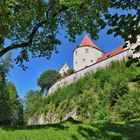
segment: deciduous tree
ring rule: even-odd
[[[2,0],[0,3],[1,8],[0,11],[0,21],[2,21],[0,24],[0,58],[6,53],[11,50],[19,49],[19,53],[16,59],[15,59],[18,64],[22,66],[24,61],[29,61],[29,53],[33,58],[38,57],[45,57],[49,58],[52,52],[57,50],[57,46],[61,44],[60,40],[57,37],[58,32],[63,28],[66,32],[69,37],[70,41],[74,41],[77,34],[80,35],[84,31],[90,33],[92,37],[97,38],[99,29],[99,25],[97,19],[102,15],[99,13],[106,11],[108,4],[108,0],[96,1],[89,0],[85,1],[85,0],[76,1],[72,0],[68,1],[60,0],[29,0],[31,1],[25,0]],[[6,39],[10,39],[11,43],[8,47],[4,45]]]
[[[45,57],[49,58],[54,50],[57,52],[57,46],[61,44],[60,40],[57,37],[57,35],[62,28],[66,31],[66,36],[68,36],[70,41],[75,41],[76,35],[80,35],[84,31],[90,33],[92,38],[97,39],[99,31],[108,25],[112,28],[107,33],[114,33],[114,37],[119,35],[127,41],[129,40],[132,44],[136,42],[136,38],[140,31],[140,27],[138,26],[140,17],[140,0],[116,0],[118,1],[110,0],[101,0],[103,1],[95,0],[71,0],[67,1],[63,0],[27,0],[1,0],[0,3],[1,8],[0,11],[0,21],[1,19],[0,28],[0,58],[6,53],[11,50],[19,49],[19,53],[15,59],[16,63],[23,67],[23,61],[29,61],[29,53],[33,58],[38,57]],[[6,39],[10,39],[11,43],[8,47],[4,45]],[[140,50],[140,45],[138,45],[134,51],[134,53]],[[116,14],[112,13],[109,9],[117,9]],[[117,14],[121,10],[126,14]],[[125,12],[129,10],[132,11],[135,11],[135,15],[131,12]]]
[[[47,71],[42,73],[38,80],[38,85],[41,87],[42,91],[47,90],[62,76],[59,74],[60,73],[54,70],[49,70]]]

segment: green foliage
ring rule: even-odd
[[[10,101],[9,95],[6,87],[6,84],[0,83],[0,124],[10,124],[11,122],[11,117],[12,113]]]
[[[119,99],[114,108],[115,110],[119,115],[122,120],[127,119],[129,120],[132,119],[140,118],[140,112],[139,114],[140,110],[140,90],[138,91],[132,91],[125,95],[121,98]]]
[[[11,60],[12,62],[11,56],[12,58],[11,54],[8,54],[6,57],[0,60],[0,124],[19,124],[23,123],[23,116],[22,112],[23,108],[20,99],[18,97],[15,85],[7,81],[7,76],[9,71],[11,67]]]
[[[128,111],[128,115],[130,110],[128,109],[129,105],[127,105],[128,101],[123,98],[125,98],[129,97],[129,95],[133,88],[134,93],[136,89],[138,90],[140,89],[138,81],[138,76],[140,72],[140,68],[133,65],[130,67],[126,67],[126,66],[125,62],[113,62],[110,66],[103,69],[98,70],[96,73],[89,74],[83,78],[72,84],[57,90],[56,92],[44,98],[44,105],[43,109],[46,114],[50,112],[53,114],[54,118],[60,121],[64,118],[65,115],[70,112],[74,110],[76,110],[76,119],[84,122],[107,121],[112,121],[116,120],[117,121],[131,119],[139,117],[140,113],[138,112],[139,102],[137,97],[131,98],[132,102],[132,106],[134,102],[137,105],[132,108],[132,113],[131,114],[127,116],[127,109]],[[135,84],[134,84],[130,86],[131,81],[134,81],[135,78]],[[135,117],[132,116],[137,116]]]
[[[60,73],[54,70],[49,70],[44,72],[43,72],[38,80],[38,85],[41,87],[42,91],[46,90],[50,90],[49,89],[58,79],[60,79],[61,75],[59,74]]]
[[[65,27],[66,34],[63,36],[69,36],[69,41],[75,41],[76,35],[80,35],[84,31],[89,32],[94,38],[98,37],[99,28],[99,24],[95,21],[101,17],[101,12],[107,11],[108,0],[106,0],[95,2],[91,0],[85,1],[86,0],[76,1],[51,0],[47,1],[45,0],[39,1],[41,0],[32,1],[34,0],[28,1],[10,0],[0,0],[0,20],[4,22],[0,22],[0,57],[4,55],[7,52],[11,50],[21,48],[19,54],[15,60],[19,65],[24,66],[21,64],[25,61],[29,61],[29,53],[33,58],[40,57],[45,57],[49,58],[53,51],[57,51],[57,46],[61,44],[60,40],[57,37],[58,32],[60,31],[60,27]],[[4,43],[7,38],[13,42],[8,46],[4,46]]]
[[[11,54],[8,54],[4,59],[0,60],[0,124],[10,124],[11,120],[11,117],[12,111],[10,107],[11,105],[9,94],[7,89],[6,78],[9,71],[9,69],[11,65]]]
[[[86,124],[77,122],[73,120],[74,121],[70,120],[72,121],[68,121],[58,124],[47,125],[41,126],[16,126],[8,127],[6,126],[0,127],[0,138],[3,140],[9,140],[9,138],[12,140],[60,140],[139,140],[140,138],[140,132],[139,134],[140,128],[140,120],[135,120],[127,122],[106,123]]]
[[[23,124],[23,107],[21,99],[19,98],[17,93],[15,85],[9,82],[7,84],[7,89],[9,96],[10,100],[10,104],[11,114],[12,112],[11,117],[11,124]]]
[[[138,0],[129,1],[127,0],[125,1],[120,0],[116,1],[110,1],[110,7],[111,9],[115,9],[116,11],[112,13],[106,13],[105,15],[105,19],[107,20],[103,21],[108,23],[106,24],[110,26],[110,28],[107,33],[108,34],[114,34],[114,37],[119,36],[120,36],[126,40],[124,41],[128,41],[132,44],[137,42],[137,36],[139,35],[140,31],[139,19],[140,17],[140,1]],[[129,63],[135,62],[139,65],[140,65],[140,61],[139,57],[133,58],[133,55],[130,59]],[[133,53],[135,53],[139,52],[140,48],[140,47],[139,43],[133,51]],[[120,10],[121,8],[122,11],[119,15],[118,10]],[[125,48],[127,45],[126,43],[126,45]]]
[[[135,43],[137,39],[137,35],[139,35],[140,27],[138,26],[139,22],[140,12],[139,7],[140,3],[139,0],[127,1],[117,0],[119,1],[101,0],[103,1],[95,0],[96,1],[90,0],[82,0],[78,1],[72,0],[67,1],[63,0],[48,0],[50,1],[42,0],[30,1],[8,0],[0,0],[0,20],[4,22],[0,22],[0,58],[9,51],[20,48],[21,49],[16,59],[15,58],[16,63],[25,68],[23,64],[24,61],[29,61],[29,53],[33,58],[40,57],[45,57],[50,58],[53,51],[57,52],[57,46],[61,44],[60,40],[57,37],[61,27],[66,31],[65,37],[69,37],[69,41],[75,42],[76,35],[81,35],[83,31],[84,31],[90,34],[92,38],[97,39],[99,31],[104,29],[108,24],[110,28],[108,32],[109,34],[114,33],[114,36],[120,36],[127,41],[129,40],[131,43]],[[4,43],[7,38],[12,42],[9,46],[5,46]],[[131,12],[126,12],[126,10],[133,10],[136,12],[134,16]],[[125,13],[121,14],[117,14],[120,8]],[[135,54],[140,48],[139,44],[134,51]],[[113,13],[109,13],[110,9],[117,10]],[[138,62],[139,58],[135,58],[134,62]]]
[[[53,51],[57,52],[57,46],[61,44],[60,40],[57,37],[61,27],[65,27],[66,34],[64,34],[65,37],[69,37],[69,41],[75,42],[76,35],[81,35],[83,31],[90,33],[92,38],[97,39],[99,31],[109,25],[110,28],[108,32],[109,34],[114,33],[114,36],[120,36],[127,41],[129,40],[131,43],[135,43],[137,39],[137,35],[139,35],[140,27],[138,26],[139,22],[140,12],[139,7],[140,3],[139,0],[127,1],[117,0],[119,1],[101,0],[103,1],[95,0],[96,1],[90,0],[82,0],[78,1],[72,0],[67,1],[63,0],[48,0],[50,1],[42,0],[30,1],[8,0],[0,0],[0,21],[2,21],[0,24],[0,58],[9,51],[20,48],[21,49],[16,59],[15,58],[16,63],[25,68],[23,64],[24,61],[29,61],[29,53],[33,58],[40,57],[45,57],[50,58]],[[12,40],[10,46],[5,46],[4,43],[6,39]],[[135,53],[140,50],[140,45],[138,45],[133,53]],[[126,10],[133,10],[136,12],[134,16],[131,12],[126,12]],[[120,8],[125,13],[121,14],[118,14]],[[117,10],[113,13],[109,13],[110,9]],[[138,62],[139,58],[135,58],[134,62]]]
[[[27,94],[25,98],[24,104],[25,103],[24,109],[24,113],[25,123],[29,118],[33,117],[33,115],[37,114],[42,113],[43,100],[42,97],[43,99],[41,92],[39,91],[30,90]]]
[[[69,70],[65,73],[64,74],[65,77],[70,75],[74,73],[74,69],[70,68],[71,69],[67,69]]]

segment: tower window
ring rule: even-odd
[[[85,59],[83,59],[83,62],[85,62]]]
[[[89,49],[86,48],[85,51],[87,54],[89,51]]]
[[[76,50],[75,55],[77,55],[77,51]]]

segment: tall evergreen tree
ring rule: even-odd
[[[7,88],[6,82],[6,78],[10,67],[11,67],[11,54],[9,54],[4,58],[6,59],[2,59],[0,62],[0,124],[10,124],[11,122],[11,113],[12,115],[11,107],[11,103]]]
[[[16,88],[14,84],[9,82],[10,83],[7,83],[8,94],[9,94],[11,106],[11,112],[12,110],[11,119],[11,123],[14,124],[21,124],[23,121],[23,106],[21,101],[17,93],[17,92]]]

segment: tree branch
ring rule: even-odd
[[[44,22],[46,22],[48,18],[45,19],[36,25],[36,27],[34,27],[32,31],[29,35],[29,40],[26,42],[25,42],[18,44],[14,44],[2,49],[1,51],[0,49],[0,57],[1,57],[6,53],[11,50],[14,50],[15,49],[28,47],[32,45],[33,39],[36,33],[40,27],[44,24],[46,23]],[[62,6],[58,11],[58,12],[53,14],[52,17],[53,18],[55,18],[57,15],[58,14],[68,9],[68,7],[64,6]],[[50,10],[52,6],[51,5],[47,12],[49,12],[49,10]]]
[[[30,43],[28,42],[26,42],[24,43],[12,45],[9,46],[0,51],[0,57],[1,57],[6,53],[11,50],[25,47],[30,46]]]

